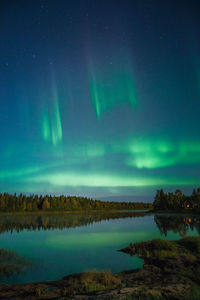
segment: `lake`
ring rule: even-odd
[[[159,238],[175,240],[181,237],[191,235],[196,236],[200,234],[200,216],[193,216],[170,214],[147,214],[141,211],[133,212],[121,212],[92,213],[82,214],[75,213],[71,214],[13,215],[0,215],[0,248],[7,250],[15,251],[14,258],[20,256],[22,264],[28,262],[27,267],[17,272],[10,272],[9,276],[1,276],[0,282],[9,284],[14,283],[37,282],[42,281],[57,280],[69,274],[80,272],[93,269],[102,270],[106,269],[115,272],[139,268],[143,266],[143,261],[136,256],[132,257],[117,250],[127,246],[131,242],[136,242],[149,240],[153,238]],[[6,263],[1,259],[0,264]]]

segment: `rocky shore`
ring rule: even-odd
[[[31,300],[38,299],[81,299],[120,299],[124,300],[145,299],[172,299],[191,300],[200,299],[200,237],[188,237],[177,241],[168,241],[159,239],[133,244],[123,249],[119,250],[131,255],[137,255],[144,259],[144,267],[140,269],[113,274],[107,271],[101,272],[94,271],[70,275],[60,280],[56,281],[15,285],[10,285],[0,284],[0,294],[2,300],[16,300],[27,299]]]

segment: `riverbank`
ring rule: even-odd
[[[106,209],[101,209],[95,210],[89,209],[91,210],[72,210],[54,211],[34,211],[28,212],[30,211],[22,212],[4,212],[0,211],[0,216],[3,215],[24,215],[22,216],[29,215],[60,215],[67,214],[65,215],[72,214],[81,214],[98,213],[102,214],[115,213],[119,213],[121,212],[126,213],[137,212],[150,213],[151,211],[147,209]]]
[[[159,214],[179,214],[186,215],[184,214],[190,215],[188,214],[200,215],[200,210],[198,209],[189,209],[173,210],[155,210],[151,209],[153,210],[148,210],[148,213]]]
[[[86,299],[120,299],[124,300],[133,299],[185,299],[190,300],[200,299],[200,237],[188,237],[177,241],[167,241],[159,239],[133,244],[119,251],[132,255],[138,255],[144,259],[144,265],[142,269],[121,272],[117,274],[113,274],[109,272],[100,272],[94,271],[70,275],[60,280],[47,282],[22,284],[18,285],[0,285],[0,294],[3,299],[27,299],[31,300],[40,299],[77,299],[81,300]]]

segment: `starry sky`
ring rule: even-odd
[[[20,193],[65,194],[82,195],[97,198],[108,196],[141,196],[154,195],[156,189],[163,188],[168,191],[180,188],[187,193],[200,184],[200,22],[198,1],[110,0],[48,0],[44,1],[36,0],[3,0],[0,4],[0,186],[0,192]]]

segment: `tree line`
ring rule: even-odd
[[[126,210],[147,209],[152,208],[152,204],[148,203],[138,202],[112,202],[96,200],[84,197],[71,196],[67,196],[61,195],[62,196],[42,195],[30,195],[30,196],[22,194],[17,195],[17,194],[0,193],[0,212],[22,212],[57,211],[68,211],[99,210]]]
[[[191,209],[200,209],[200,188],[196,189],[198,190],[194,189],[191,195],[189,196],[184,195],[181,190],[177,189],[174,193],[170,192],[168,193],[164,193],[163,189],[157,190],[154,200],[153,205],[154,210],[170,210]]]

